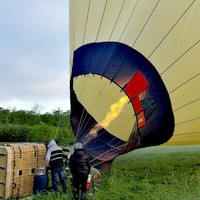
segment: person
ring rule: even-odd
[[[57,146],[56,142],[53,140],[51,140],[47,147],[48,147],[48,149],[46,155],[46,167],[49,168],[50,168],[51,172],[52,182],[52,186],[55,192],[58,192],[58,182],[57,180],[59,175],[59,177],[60,181],[62,185],[63,191],[65,193],[67,192],[65,176],[64,175],[64,168],[63,155],[63,151],[61,147]]]
[[[82,199],[86,192],[86,187],[88,176],[90,173],[91,166],[90,163],[90,159],[86,152],[85,152],[83,148],[83,144],[78,142],[74,144],[74,152],[70,157],[69,161],[69,165],[70,171],[72,175],[72,179],[74,194],[74,198],[75,200]],[[81,193],[81,195],[78,194]]]

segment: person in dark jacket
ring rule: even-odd
[[[86,185],[88,176],[90,173],[91,166],[90,163],[90,159],[89,157],[84,150],[83,147],[82,143],[75,143],[74,146],[74,152],[71,156],[69,160],[69,165],[70,171],[72,174],[72,178],[74,193],[74,199],[77,200],[79,199],[79,196],[81,200],[86,192]],[[81,195],[78,194],[81,192]]]
[[[63,151],[61,147],[57,146],[56,142],[53,140],[51,140],[47,147],[48,147],[48,149],[46,155],[46,167],[51,169],[52,182],[52,186],[55,192],[58,192],[58,188],[57,183],[58,183],[57,178],[58,175],[61,182],[63,190],[63,192],[67,193],[66,192],[66,182],[64,174],[64,168],[63,155]]]

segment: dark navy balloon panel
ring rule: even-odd
[[[125,92],[129,99],[129,103],[131,103],[133,107],[137,121],[135,122],[138,124],[133,124],[133,133],[136,131],[140,141],[140,147],[156,145],[166,142],[172,136],[174,129],[174,118],[168,93],[164,84],[159,74],[152,64],[141,54],[127,45],[115,42],[104,42],[100,43],[93,43],[82,46],[74,52],[74,59],[73,64],[70,90],[71,92],[71,102],[73,102],[71,108],[71,114],[72,128],[76,130],[78,126],[75,121],[81,120],[81,113],[84,108],[77,99],[73,89],[73,78],[80,76],[80,75],[95,74],[108,79],[120,87]],[[121,146],[125,143],[116,137],[110,135],[107,131],[103,129],[102,137],[98,137],[98,141],[90,141],[90,145],[97,146],[97,142],[101,146],[102,140],[111,140],[110,136],[114,142],[114,146]],[[97,123],[90,115],[91,123]],[[82,131],[84,136],[84,131],[88,132],[86,125]],[[109,146],[106,146],[106,152],[109,152]],[[117,153],[122,153],[124,152],[117,151]],[[131,149],[130,146],[126,148]],[[100,147],[101,151],[103,151]]]

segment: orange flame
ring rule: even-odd
[[[110,110],[107,113],[105,119],[103,119],[100,123],[95,125],[90,131],[89,134],[92,135],[96,136],[99,131],[103,128],[107,128],[111,122],[115,120],[119,115],[122,111],[124,106],[128,101],[129,100],[127,96],[123,96],[125,97],[121,97],[119,101],[114,103],[110,106]]]

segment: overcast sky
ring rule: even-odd
[[[65,111],[70,109],[69,90],[69,49],[68,32],[69,28],[68,24],[68,0],[0,0],[0,86],[0,107],[12,109],[15,108],[18,110],[31,110],[34,105],[38,104],[44,107],[43,112],[50,112],[58,108]]]

